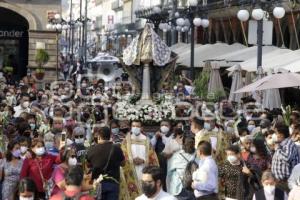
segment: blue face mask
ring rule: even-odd
[[[35,130],[36,126],[35,124],[30,124],[31,130]]]
[[[249,132],[251,132],[255,129],[255,125],[248,125],[247,129],[248,129]]]
[[[119,133],[119,128],[114,128],[112,129],[111,130],[112,134],[114,135],[118,135]]]
[[[204,125],[204,129],[209,130],[211,130],[211,126],[210,123],[206,123],[205,121]]]

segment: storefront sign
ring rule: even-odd
[[[23,37],[24,31],[8,30],[0,30],[0,38],[19,38]]]

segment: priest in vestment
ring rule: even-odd
[[[121,171],[121,190],[120,199],[128,200],[129,199],[134,199],[138,196],[142,194],[141,188],[141,184],[142,172],[143,168],[148,165],[154,165],[158,166],[158,160],[155,151],[151,148],[150,141],[142,132],[142,123],[139,121],[133,121],[131,127],[131,132],[127,134],[127,135],[121,146],[125,157],[126,162],[124,166]]]

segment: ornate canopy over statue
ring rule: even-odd
[[[151,100],[151,94],[159,91],[163,82],[167,79],[170,72],[174,71],[177,55],[171,51],[171,49],[162,41],[160,37],[153,29],[151,24],[147,23],[144,28],[142,32],[134,38],[130,45],[124,50],[123,55],[123,66],[125,70],[129,75],[138,90],[142,91],[142,100]]]
[[[171,50],[161,39],[159,35],[157,35],[153,29],[151,24],[146,24],[143,30],[139,35],[135,37],[130,45],[124,50],[123,57],[124,62],[126,66],[135,65],[148,64],[152,62],[153,62],[153,65],[160,66],[164,66],[168,63],[170,62],[171,54]]]

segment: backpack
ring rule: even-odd
[[[188,190],[193,190],[191,186],[193,181],[192,176],[193,172],[197,170],[198,168],[198,163],[194,160],[193,160],[189,162],[188,163],[185,169],[184,174],[183,181],[182,179],[183,184],[183,188],[187,189]]]

